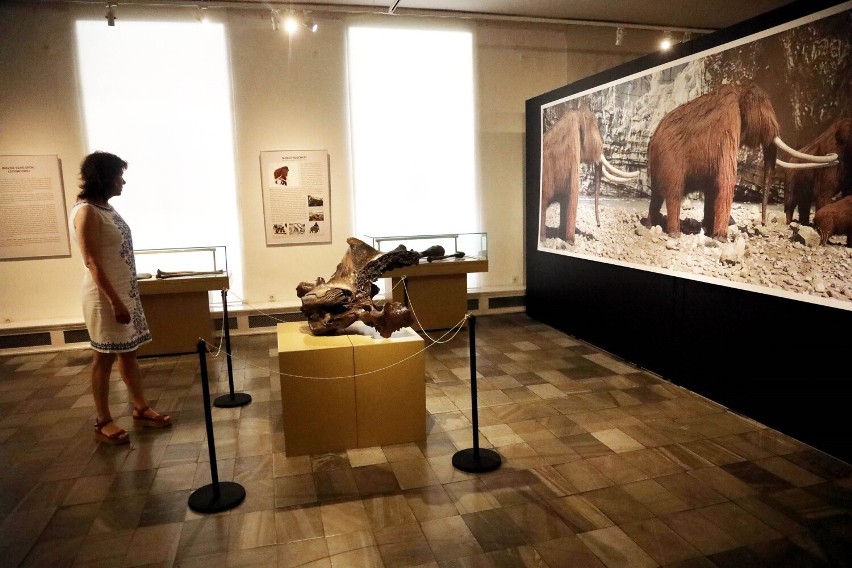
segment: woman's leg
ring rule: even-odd
[[[138,363],[136,350],[128,352],[118,354],[119,364],[119,371],[124,382],[127,387],[134,410],[133,415],[134,419],[140,418],[145,419],[149,419],[153,423],[145,425],[158,426],[167,425],[170,421],[168,415],[161,415],[149,407],[149,405],[144,395],[142,387],[141,371]]]
[[[148,405],[144,395],[141,383],[141,371],[138,364],[136,350],[130,352],[120,353],[118,355],[120,375],[126,386],[134,409],[145,409]]]
[[[91,380],[94,403],[96,408],[98,424],[108,423],[102,428],[103,434],[110,435],[121,430],[119,426],[113,422],[109,406],[109,381],[112,367],[116,357],[115,354],[93,351],[93,356],[91,374]]]

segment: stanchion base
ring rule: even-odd
[[[233,396],[231,394],[221,395],[214,400],[214,406],[221,408],[231,408],[245,405],[251,402],[252,399],[250,395],[246,393],[234,393]]]
[[[478,456],[473,448],[457,451],[453,456],[452,463],[455,468],[470,473],[479,473],[491,471],[500,467],[501,463],[501,458],[495,451],[487,449],[478,449]]]
[[[231,509],[242,503],[246,496],[245,490],[240,484],[233,482],[218,482],[219,492],[217,497],[214,484],[209,484],[194,491],[190,496],[188,502],[190,508],[194,511],[201,513],[215,513]]]

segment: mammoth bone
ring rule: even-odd
[[[419,253],[421,258],[425,258],[429,264],[435,261],[443,260],[449,258],[465,258],[465,253],[460,251],[452,254],[445,254],[445,248],[439,245],[434,245]]]
[[[417,264],[423,254],[413,250],[407,250],[403,244],[391,251],[382,253],[357,238],[351,237],[346,240],[349,247],[334,273],[327,282],[319,276],[315,283],[301,282],[296,289],[297,295],[302,301],[301,311],[307,317],[311,331],[315,335],[327,335],[343,329],[359,320],[374,328],[385,338],[389,338],[394,331],[412,325],[413,317],[408,308],[398,302],[387,301],[380,308],[374,305],[372,299],[380,289],[373,283],[386,272],[401,267]]]
[[[602,140],[595,115],[589,109],[571,109],[564,112],[557,122],[544,134],[542,153],[540,240],[544,240],[546,235],[546,212],[551,203],[560,201],[560,238],[569,243],[574,243],[580,185],[580,164],[586,164],[594,168],[594,199],[596,223],[600,227],[599,210],[600,182],[602,177],[611,183],[622,184],[632,182],[639,176],[639,172],[628,172],[615,167],[604,157]]]
[[[182,271],[170,272],[157,269],[156,279],[163,279],[183,277],[209,275],[217,275],[224,274],[224,270],[206,271]]]

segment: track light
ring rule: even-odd
[[[284,29],[289,34],[293,34],[298,29],[299,23],[295,15],[291,14],[285,18]]]
[[[272,29],[273,31],[277,31],[279,29],[280,25],[280,21],[278,15],[278,11],[276,10],[271,10],[271,19]]]
[[[107,11],[105,17],[107,20],[109,26],[115,26],[115,21],[116,17],[115,14],[114,9],[116,5],[110,2],[106,4]]]
[[[293,34],[298,31],[300,27],[304,27],[308,29],[312,32],[316,32],[318,28],[318,24],[314,20],[307,17],[307,13],[300,14],[290,10],[286,16],[284,22],[284,29],[289,34]]]
[[[207,12],[207,4],[206,0],[200,4],[199,4],[197,8],[196,19],[201,23],[208,23]]]
[[[621,46],[623,41],[624,32],[624,28],[622,27],[618,27],[616,31],[616,35],[615,44],[617,46]]]

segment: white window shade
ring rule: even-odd
[[[353,26],[348,29],[348,54],[356,229],[360,235],[405,235],[476,231],[479,224],[475,183],[473,41],[471,32]]]
[[[241,294],[241,259],[236,194],[231,97],[226,39],[223,24],[143,22],[122,21],[120,26],[109,27],[102,21],[78,21],[76,25],[79,69],[89,150],[109,151],[128,161],[123,194],[111,201],[132,228],[135,249],[151,249],[226,245],[232,289]]]

